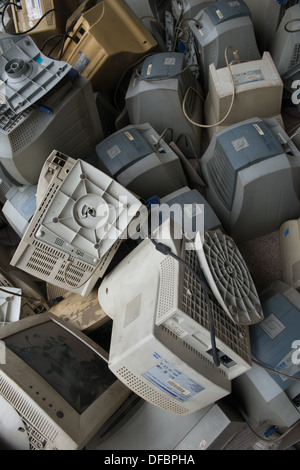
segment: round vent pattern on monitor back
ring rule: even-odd
[[[206,279],[213,293],[221,306],[234,322],[240,324],[248,325],[260,322],[263,318],[263,312],[257,291],[249,271],[241,254],[232,238],[218,231],[205,231],[202,238],[199,233],[196,238],[197,252],[200,264]]]

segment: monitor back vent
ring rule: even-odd
[[[248,331],[246,326],[235,323],[232,320],[219,305],[216,301],[210,299],[213,314],[215,331],[216,337],[221,341],[229,348],[246,361],[251,363],[251,353],[247,338]],[[185,269],[184,278],[182,288],[182,293],[181,308],[184,313],[194,319],[196,322],[207,330],[209,330],[209,320],[207,303],[203,288],[189,270]],[[185,260],[193,269],[197,271],[198,258],[196,252],[192,250],[186,250],[185,255]],[[187,295],[190,291],[193,295]]]
[[[166,397],[162,397],[160,393],[155,392],[152,388],[125,367],[123,367],[115,371],[116,375],[120,376],[124,381],[130,389],[147,401],[158,407],[170,412],[180,415],[184,415],[190,412],[188,409],[173,402]]]
[[[29,437],[31,448],[37,449],[43,448],[47,441],[47,440],[54,441],[58,433],[58,432],[50,422],[38,411],[31,405],[30,401],[18,392],[10,383],[0,371],[0,394],[5,398],[7,402],[11,404],[20,415],[26,426]]]
[[[0,128],[3,132],[8,133],[9,133],[22,121],[32,112],[32,108],[27,108],[26,110],[17,114],[10,110],[8,110],[0,116]]]
[[[175,275],[176,271],[175,266],[176,260],[170,256],[166,256],[160,264],[160,269],[161,279],[158,303],[156,322],[157,326],[165,320],[167,315],[173,313],[173,312],[176,307],[177,299],[177,294],[175,291]]]
[[[300,63],[300,43],[296,43],[298,44],[295,44],[292,58],[291,59],[290,66],[289,64],[289,69],[296,65]]]
[[[38,111],[32,113],[26,120],[17,127],[15,129],[10,135],[11,144],[13,152],[18,152],[24,148],[33,141],[37,132],[39,124],[39,119],[40,119]]]
[[[125,315],[124,317],[123,328],[127,327],[129,325],[134,321],[140,316],[141,308],[141,302],[142,294],[139,294],[131,300],[126,306]]]

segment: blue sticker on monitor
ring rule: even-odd
[[[165,359],[161,359],[158,363],[143,374],[143,376],[155,385],[179,401],[184,402],[192,398],[197,394],[204,390],[203,386],[199,384],[182,372],[175,366],[170,363]]]

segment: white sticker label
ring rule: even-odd
[[[176,59],[171,57],[167,58],[165,58],[164,63],[164,65],[175,65],[176,61]]]
[[[40,1],[38,0],[25,0],[27,13],[28,17],[28,20],[31,21],[41,18],[42,14],[42,10],[40,5]]]
[[[217,17],[218,16],[221,20],[223,17],[223,15],[221,11],[220,10],[216,10]]]
[[[264,320],[259,323],[259,325],[271,339],[273,339],[282,332],[285,328],[285,327],[282,323],[274,314],[269,314]]]
[[[233,75],[234,81],[234,82],[236,86],[253,82],[258,81],[263,81],[264,77],[261,70],[253,70],[252,71],[248,71],[241,73],[235,74]]]
[[[147,74],[147,76],[151,75],[152,68],[152,64],[149,64],[147,68],[146,76]]]
[[[241,137],[231,142],[235,150],[235,151],[239,151],[247,147],[249,147],[249,144],[245,137]]]

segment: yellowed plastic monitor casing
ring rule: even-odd
[[[115,88],[123,74],[137,61],[156,47],[157,42],[124,0],[104,0],[80,16],[70,35],[73,39],[67,38],[61,60],[65,60],[83,76],[89,78],[95,90],[111,90]]]
[[[243,62],[231,65],[231,72],[234,78],[235,84],[235,96],[232,108],[228,116],[219,126],[214,126],[207,129],[210,137],[218,130],[225,127],[253,117],[268,118],[276,116],[281,124],[282,119],[280,119],[283,89],[283,82],[276,68],[269,52],[264,52],[263,56],[261,60]],[[205,105],[205,121],[208,125],[220,122],[223,119],[230,108],[233,92],[233,87],[230,74],[228,67],[216,69],[213,63],[209,68],[209,90]]]

